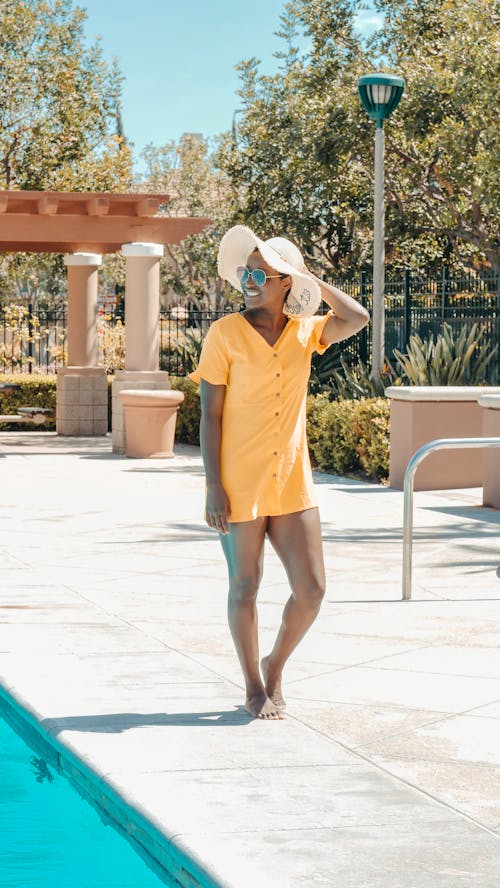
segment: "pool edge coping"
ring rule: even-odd
[[[60,771],[78,793],[105,815],[114,827],[147,862],[152,862],[158,876],[171,879],[182,888],[234,888],[227,881],[223,881],[190,851],[186,851],[177,837],[168,837],[143,813],[127,801],[108,782],[81,759],[61,740],[51,735],[41,724],[41,717],[33,706],[20,695],[0,682],[0,715],[29,747],[40,753],[50,765]]]

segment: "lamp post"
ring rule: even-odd
[[[398,105],[403,93],[405,84],[404,79],[398,76],[383,74],[361,76],[358,81],[358,90],[363,107],[369,116],[376,121],[375,142],[374,230],[373,265],[373,302],[372,325],[372,362],[371,377],[379,380],[382,371],[385,351],[384,342],[385,338],[384,295],[384,266],[385,256],[384,233],[384,138],[383,121],[388,118]]]

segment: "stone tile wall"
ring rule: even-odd
[[[107,434],[108,428],[108,387],[106,374],[104,368],[91,368],[65,367],[58,372],[57,389],[56,431],[61,436],[102,436]]]

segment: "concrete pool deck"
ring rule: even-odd
[[[44,730],[153,825],[165,858],[184,860],[175,875],[186,885],[374,888],[497,888],[500,858],[500,512],[482,508],[479,489],[415,493],[414,600],[401,602],[402,493],[378,485],[321,474],[315,476],[323,526],[328,589],[320,617],[290,662],[284,683],[289,712],[283,722],[251,721],[242,709],[241,678],[226,623],[225,566],[217,538],[202,520],[204,478],[198,448],[177,445],[175,460],[131,460],[111,453],[110,439],[59,439],[53,433],[0,433],[0,672],[6,692],[31,712]],[[263,654],[272,643],[288,588],[276,555],[267,551],[259,608]]]

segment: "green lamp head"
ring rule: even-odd
[[[404,91],[405,83],[403,78],[395,75],[381,74],[373,74],[360,77],[358,81],[358,89],[363,106],[369,116],[376,121],[378,127],[382,127],[384,120],[388,118],[398,105]]]

